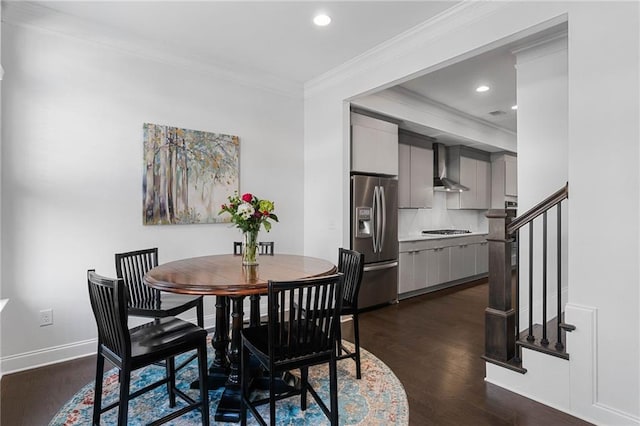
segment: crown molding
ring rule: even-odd
[[[311,97],[341,82],[396,60],[407,55],[412,54],[420,47],[444,35],[465,27],[474,22],[483,19],[503,7],[502,2],[468,1],[463,1],[403,33],[386,41],[320,76],[305,83],[304,87],[305,98]]]
[[[430,98],[426,97],[400,86],[397,86],[377,93],[379,96],[398,102],[403,102],[409,105],[427,105],[445,112],[452,116],[458,117],[509,135],[516,137],[518,133],[477,117],[436,101]]]
[[[21,2],[2,2],[2,22],[7,24],[19,26],[72,38],[118,51],[141,58],[190,71],[204,73],[216,78],[248,87],[267,91],[277,95],[300,99],[303,95],[303,84],[286,79],[255,69],[249,69],[245,66],[233,68],[219,63],[202,62],[202,58],[187,54],[177,54],[175,49],[169,49],[165,46],[160,45],[158,41],[124,33],[117,28],[82,19],[53,10],[45,5],[27,1]]]
[[[521,46],[519,46],[511,51],[512,54],[516,56],[516,69],[517,66],[530,61],[556,53],[566,51],[568,50],[568,30],[564,30],[549,35],[542,38]]]

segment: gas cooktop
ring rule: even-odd
[[[426,234],[445,235],[454,235],[471,233],[472,232],[468,230],[448,229],[443,229],[441,230],[426,230],[422,231],[422,234]]]

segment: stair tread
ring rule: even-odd
[[[561,328],[561,341],[565,344],[560,348],[556,348],[557,336],[557,321],[555,317],[547,323],[547,336],[548,344],[543,344],[542,342],[543,328],[541,324],[533,324],[533,341],[528,341],[527,338],[529,333],[528,329],[521,332],[517,341],[517,345],[564,359],[569,359],[569,354],[566,349],[566,331]]]

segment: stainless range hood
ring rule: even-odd
[[[447,150],[445,145],[440,143],[433,143],[434,173],[434,178],[433,187],[434,191],[453,192],[459,192],[468,191],[469,188],[452,180],[447,177]]]

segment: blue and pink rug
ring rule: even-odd
[[[338,361],[339,417],[340,425],[408,425],[408,404],[406,394],[402,385],[392,371],[380,360],[365,350],[361,350],[362,380],[356,380],[355,363],[348,359]],[[65,404],[51,421],[49,426],[91,425],[93,405],[94,387],[93,381],[80,389],[72,399]],[[129,407],[129,426],[143,425],[172,411],[168,406],[168,398],[165,385],[131,400]],[[279,425],[326,425],[328,421],[315,401],[310,396],[307,411],[299,410],[299,396],[277,402],[277,417]],[[309,381],[328,405],[329,374],[327,365],[309,368]],[[161,377],[165,371],[163,367],[151,366],[133,372],[131,389],[133,391]],[[103,398],[103,406],[118,399],[118,374],[116,369],[112,369],[104,375]],[[189,366],[178,373],[178,386],[195,399],[199,399],[199,391],[189,389],[189,384],[197,378],[197,367],[195,359]],[[201,425],[200,411],[196,410],[166,424],[178,426]],[[223,389],[209,391],[211,421],[214,425],[214,414]],[[103,414],[100,422],[105,425],[116,425],[117,408]],[[259,408],[264,417],[268,420],[268,404]],[[252,425],[259,424],[249,414],[247,423]],[[208,355],[212,360],[212,352]]]

